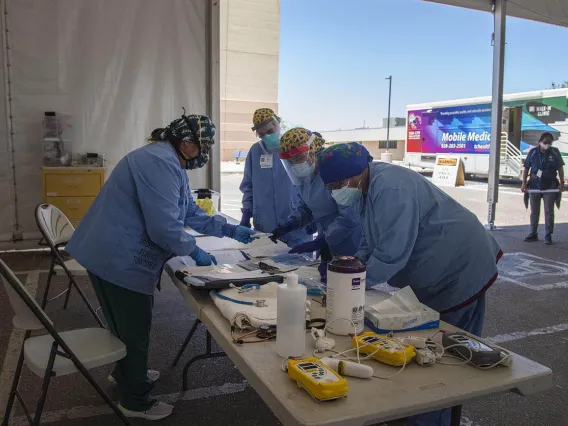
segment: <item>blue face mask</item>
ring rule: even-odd
[[[315,163],[309,164],[307,162],[303,162],[303,163],[296,164],[292,164],[290,165],[292,172],[296,177],[303,178],[307,177],[313,174],[315,170]]]
[[[268,151],[272,152],[278,149],[279,147],[280,135],[277,133],[270,133],[272,134],[263,135],[262,140],[265,146]]]
[[[356,203],[358,203],[362,195],[362,191],[358,188],[354,188],[346,186],[339,189],[334,189],[331,194],[333,199],[335,200],[337,204],[344,206],[350,206]]]

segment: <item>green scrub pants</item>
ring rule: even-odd
[[[107,322],[109,330],[125,344],[127,353],[125,357],[116,363],[112,375],[118,383],[121,396],[121,405],[131,411],[144,411],[150,408],[156,403],[156,399],[151,396],[151,392],[154,386],[147,374],[148,366],[148,354],[154,297],[126,289],[113,284],[89,272],[89,276]]]

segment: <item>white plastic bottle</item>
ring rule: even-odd
[[[294,272],[287,275],[285,283],[278,286],[277,295],[277,319],[276,350],[278,355],[282,357],[300,357],[305,354],[306,336],[305,328],[306,320],[306,311],[307,289],[306,287],[298,283],[298,277]]]

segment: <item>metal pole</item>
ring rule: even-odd
[[[392,75],[388,76],[390,77],[385,78],[389,80],[389,89],[388,108],[387,129],[387,134],[386,151],[388,152],[389,147],[390,135],[390,122],[391,102],[392,82]]]
[[[487,228],[491,230],[495,229],[495,218],[496,206],[498,199],[500,168],[500,147],[501,133],[503,110],[503,90],[504,70],[505,48],[506,26],[506,0],[494,0],[494,37],[493,70],[491,130],[487,202],[488,200],[488,221]]]
[[[16,151],[14,139],[13,105],[12,88],[11,46],[11,35],[8,25],[8,0],[1,0],[1,19],[3,50],[4,84],[5,88],[6,135],[7,143],[7,154],[9,159],[10,173],[10,192],[11,196],[9,206],[13,207],[12,228],[12,239],[15,241],[22,240],[23,236],[19,221],[19,211],[18,190],[16,168]]]
[[[207,165],[207,177],[206,175],[207,188],[220,192],[221,190],[221,173],[220,169],[221,159],[221,144],[220,146],[222,128],[220,107],[220,8],[219,1],[206,1],[206,17],[207,21],[205,38],[207,46],[206,55],[206,108],[207,114],[217,127],[216,132],[216,141],[212,148],[212,158]]]

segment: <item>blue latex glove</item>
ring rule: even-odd
[[[242,213],[242,217],[240,223],[241,226],[244,226],[248,228],[251,228],[251,222],[252,212],[251,214],[250,210],[244,210],[243,208]]]
[[[213,264],[217,264],[216,258],[202,249],[197,246],[194,251],[189,256],[195,261],[197,266],[209,266]]]
[[[322,261],[318,266],[318,271],[319,271],[322,283],[327,283],[327,261]]]
[[[323,236],[319,236],[315,240],[303,243],[296,246],[291,249],[288,253],[306,253],[310,252],[319,251],[326,245],[325,239]]]
[[[255,240],[251,237],[256,233],[254,231],[244,226],[238,225],[224,224],[222,230],[224,236],[234,239],[241,243],[248,244]]]

